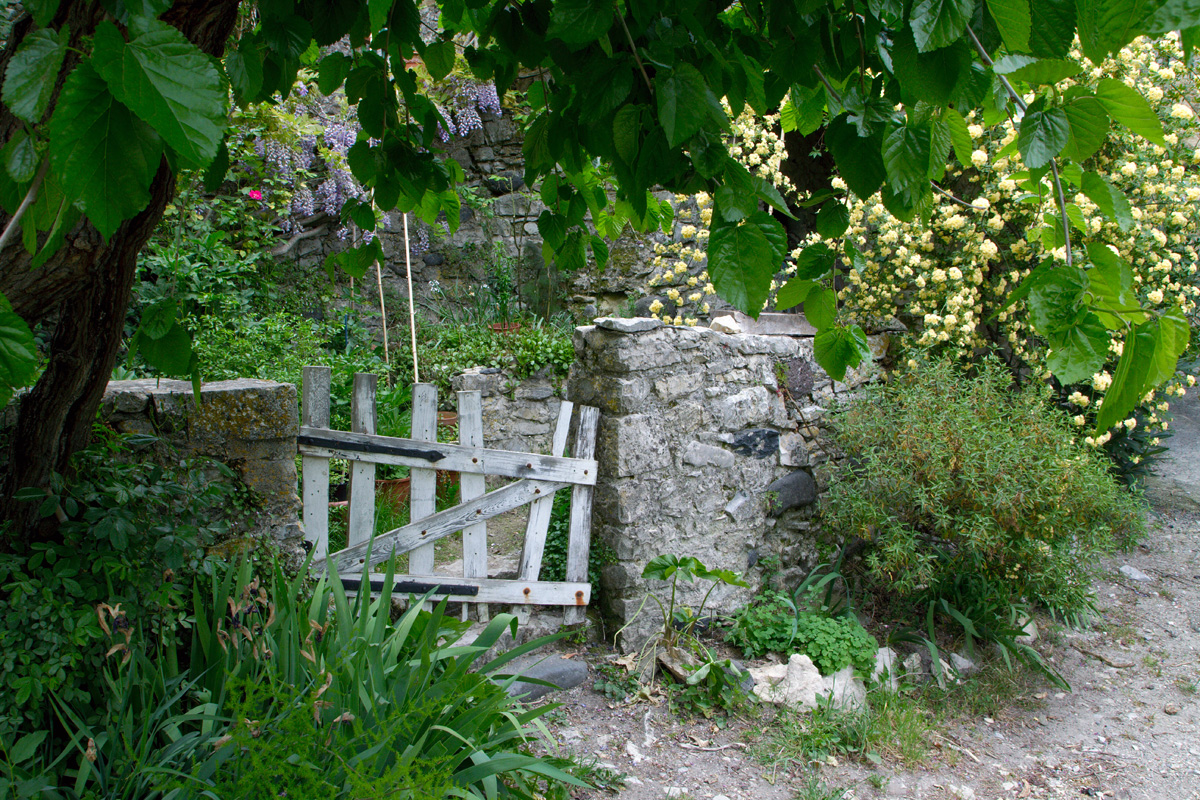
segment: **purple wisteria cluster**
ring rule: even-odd
[[[495,84],[488,82],[479,82],[455,76],[443,82],[443,94],[451,113],[447,113],[443,106],[437,106],[439,112],[445,120],[449,130],[441,124],[438,125],[438,135],[442,142],[448,142],[452,136],[468,136],[472,131],[483,129],[481,113],[500,114],[501,106]]]

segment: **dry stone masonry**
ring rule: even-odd
[[[636,645],[661,624],[656,604],[644,600],[647,591],[663,591],[640,577],[648,560],[664,553],[695,556],[710,567],[731,569],[761,581],[760,561],[770,555],[792,568],[781,579],[794,583],[816,562],[817,538],[812,519],[821,476],[813,469],[829,459],[823,421],[827,408],[878,373],[874,362],[848,372],[844,382],[833,382],[813,360],[811,328],[797,315],[765,315],[761,321],[743,320],[743,329],[771,331],[728,334],[705,328],[665,326],[656,319],[602,319],[575,331],[576,361],[568,381],[568,399],[601,408],[597,455],[600,470],[593,520],[594,535],[616,552],[617,562],[604,569],[602,610],[619,625],[629,625],[622,638],[624,646]],[[744,604],[757,589],[720,586],[709,600],[709,608],[729,612]],[[682,604],[696,609],[709,585],[685,586]],[[877,359],[883,355],[887,337],[877,335],[870,340]]]
[[[190,381],[145,379],[110,382],[102,401],[102,416],[119,432],[159,435],[181,456],[209,456],[230,466],[263,503],[254,533],[273,546],[286,559],[295,563],[303,558],[303,534],[299,524],[299,499],[296,492],[297,398],[295,386],[262,380],[242,379],[201,384],[201,403],[197,405]]]

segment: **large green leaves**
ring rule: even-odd
[[[927,182],[931,163],[931,135],[929,126],[908,123],[894,127],[886,136],[884,142],[883,157],[889,180],[895,189],[912,190]]]
[[[737,223],[718,220],[715,215],[710,237],[708,253],[709,271],[718,293],[736,308],[756,318],[767,300],[771,279],[780,266],[787,247],[786,235],[780,223],[765,212],[758,211]]]
[[[840,175],[853,193],[861,199],[866,199],[879,190],[887,174],[881,152],[881,140],[879,135],[860,137],[855,126],[848,121],[847,115],[843,114],[830,122],[825,131],[825,143],[837,166]]]
[[[66,30],[57,34],[52,30],[40,29],[26,36],[13,56],[6,71],[2,95],[4,101],[16,116],[30,123],[37,123],[45,112],[53,92],[66,49]]]
[[[688,63],[682,63],[670,70],[661,70],[655,79],[657,103],[659,118],[671,147],[676,147],[689,139],[708,123],[717,128],[727,128],[728,119],[717,98],[699,71]]]
[[[36,350],[33,333],[23,319],[14,312],[7,298],[0,294],[0,399],[6,403],[11,396],[13,389],[25,386],[36,374]]]
[[[1096,97],[1110,116],[1130,129],[1153,143],[1161,145],[1165,144],[1161,122],[1147,101],[1135,90],[1116,79],[1106,78],[1099,81],[1096,92]]]
[[[1062,154],[1067,158],[1080,163],[1089,158],[1098,151],[1106,139],[1110,124],[1108,116],[1102,103],[1093,97],[1086,96],[1073,99],[1063,109],[1067,117],[1070,129],[1068,143]]]
[[[1021,121],[1019,131],[1018,148],[1025,163],[1031,170],[1046,166],[1067,144],[1070,130],[1069,122],[1066,114],[1061,108],[1046,108],[1041,97],[1028,108]]]
[[[110,237],[121,221],[141,211],[149,201],[148,187],[161,159],[162,143],[156,132],[113,97],[97,72],[85,62],[78,66],[67,80],[50,123],[50,159],[66,193],[79,199],[78,204],[105,238]]]
[[[919,51],[924,53],[946,46],[958,40],[963,33],[975,10],[975,0],[920,0],[913,7],[910,21],[915,42]]]
[[[216,154],[226,123],[224,97],[218,74],[209,59],[176,29],[159,21],[142,21],[141,32],[126,43],[113,23],[104,22],[97,26],[92,62],[116,98],[154,128],[185,164],[200,167],[207,165]]]
[[[1098,432],[1104,431],[1123,420],[1141,401],[1146,392],[1162,383],[1174,374],[1179,357],[1187,346],[1190,329],[1180,309],[1173,309],[1160,317],[1148,320],[1139,325],[1126,337],[1121,358],[1113,377],[1113,382],[1105,395],[1104,402],[1097,415],[1096,428]]]
[[[1023,51],[1028,48],[1031,29],[1031,18],[1029,0],[987,0],[987,8],[995,22],[1005,44],[1010,51]]]
[[[1047,366],[1063,385],[1085,381],[1101,370],[1107,358],[1110,339],[1108,331],[1095,313],[1087,313],[1074,325],[1048,336],[1050,351],[1047,357]]]
[[[1080,42],[1084,53],[1093,63],[1100,64],[1109,53],[1115,53],[1135,38],[1149,15],[1158,4],[1152,0],[1076,0]]]
[[[1096,173],[1088,172],[1082,176],[1082,189],[1086,196],[1094,202],[1103,214],[1111,220],[1116,221],[1122,230],[1128,230],[1133,224],[1132,210],[1129,202],[1123,192]]]
[[[612,24],[614,4],[603,0],[559,0],[554,4],[547,36],[560,39],[570,44],[580,44],[592,41],[604,35]]]
[[[817,362],[836,382],[844,379],[847,368],[856,367],[864,360],[872,359],[870,347],[864,331],[857,325],[849,326],[832,326],[820,331],[814,338],[814,356]]]

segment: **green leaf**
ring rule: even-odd
[[[1092,308],[1108,330],[1119,330],[1144,322],[1147,317],[1132,289],[1132,269],[1105,245],[1098,243],[1090,243],[1087,248],[1089,257],[1094,265],[1087,271],[1088,281],[1088,291],[1092,296]]]
[[[789,95],[789,102],[796,111],[796,129],[803,136],[809,136],[821,127],[824,120],[825,102],[825,92],[821,86],[807,87],[796,85],[791,88]]]
[[[1099,65],[1109,53],[1116,53],[1138,35],[1139,31],[1156,4],[1155,0],[1077,0],[1079,38],[1083,52],[1093,63]]]
[[[717,98],[699,71],[688,63],[680,63],[673,69],[659,71],[655,79],[658,115],[670,147],[676,147],[691,138],[708,122],[712,122],[722,129],[727,128],[727,118]]]
[[[1103,214],[1109,219],[1117,222],[1122,231],[1128,230],[1133,225],[1133,218],[1130,203],[1122,191],[1105,180],[1098,173],[1088,172],[1083,175],[1081,188],[1085,195],[1094,202]]]
[[[66,30],[59,33],[43,28],[26,35],[10,61],[6,71],[2,94],[3,100],[15,115],[32,124],[38,123],[46,110],[54,90],[66,50]]]
[[[207,165],[215,156],[226,127],[225,98],[217,72],[208,58],[176,29],[168,24],[156,20],[143,23],[143,31],[127,43],[113,24],[106,21],[97,25],[92,62],[113,95],[143,120],[152,126],[183,162],[196,167]]]
[[[1168,0],[1159,4],[1149,17],[1141,26],[1139,33],[1147,34],[1157,37],[1172,31],[1186,31],[1200,24],[1200,4],[1193,0]]]
[[[757,319],[768,297],[770,282],[780,263],[787,246],[786,235],[780,223],[768,214],[758,211],[739,223],[719,222],[715,214],[708,249],[709,271],[718,294],[736,308]]]
[[[804,302],[811,291],[819,284],[812,280],[795,277],[788,281],[777,293],[775,304],[776,309],[781,311],[790,309]]]
[[[614,4],[602,0],[558,0],[554,3],[550,19],[550,25],[546,33],[547,38],[557,38],[570,44],[584,44],[598,39],[607,33],[612,24]]]
[[[45,27],[49,25],[53,19],[57,11],[60,4],[60,0],[22,0],[21,4],[32,16],[37,25],[41,27]]]
[[[1083,298],[1088,286],[1088,277],[1081,268],[1060,266],[1047,274],[1045,278],[1037,283],[1029,293],[1027,302],[1031,320],[1037,332],[1047,337],[1077,324],[1084,309]]]
[[[224,181],[230,165],[228,147],[223,140],[216,156],[204,171],[203,184],[205,191],[214,193],[219,190]]]
[[[551,248],[556,250],[562,247],[566,239],[567,231],[567,221],[565,217],[547,209],[542,211],[537,221],[539,235],[549,244]]]
[[[881,152],[882,141],[877,134],[869,137],[859,137],[856,126],[849,122],[845,113],[830,122],[825,131],[825,143],[837,166],[839,174],[858,198],[866,200],[878,190],[887,176],[887,172]]]
[[[923,53],[919,52],[910,32],[906,28],[897,32],[892,51],[893,72],[900,82],[901,96],[906,102],[924,101],[936,106],[946,106],[953,94],[956,86],[972,64],[970,52],[960,43]]]
[[[987,8],[996,24],[1002,39],[1009,51],[1023,51],[1028,48],[1031,29],[1031,18],[1029,0],[987,0]]]
[[[343,83],[353,64],[352,59],[342,53],[334,52],[323,58],[318,67],[318,88],[321,94],[328,96],[333,94]]]
[[[13,764],[19,764],[33,757],[36,753],[37,748],[47,735],[48,731],[43,730],[24,735],[10,751],[9,756]]]
[[[883,157],[890,183],[897,189],[906,189],[915,188],[927,182],[931,154],[930,131],[928,125],[917,125],[910,122],[891,129],[884,139]]]
[[[814,356],[817,362],[834,381],[844,380],[846,369],[857,367],[866,359],[872,359],[869,343],[863,330],[857,325],[849,326],[833,326],[818,332],[814,339]]]
[[[831,289],[820,284],[810,292],[804,302],[804,314],[808,321],[820,331],[829,328],[834,322],[836,318],[836,308],[837,304],[836,293]]]
[[[592,253],[598,269],[603,270],[607,264],[610,254],[609,248],[606,242],[598,236],[592,235],[590,238],[590,245]]]
[[[613,118],[613,142],[618,156],[627,164],[631,165],[635,164],[637,159],[640,128],[640,107],[633,105],[625,105],[617,111]]]
[[[1031,28],[1029,40],[1029,52],[1038,57],[1062,58],[1068,55],[1075,36],[1076,20],[1076,0],[1030,0],[1031,20]]]
[[[160,339],[167,335],[175,324],[177,304],[174,298],[167,298],[152,305],[143,313],[141,323],[141,330],[144,335],[155,340]]]
[[[12,388],[21,388],[28,384],[37,373],[37,360],[35,340],[32,332],[24,320],[14,312],[7,298],[0,294],[0,386]]]
[[[1081,68],[1076,62],[1064,59],[1041,59],[1015,70],[1009,73],[1010,77],[1032,85],[1050,85],[1079,74]]]
[[[371,242],[347,249],[337,253],[330,254],[326,259],[326,270],[332,274],[332,266],[338,266],[349,275],[357,279],[361,279],[375,262],[384,260],[379,237],[375,237]],[[432,196],[434,204],[438,202],[437,193],[427,192],[422,198],[423,202],[427,196]],[[434,215],[437,213],[435,208]]]
[[[177,322],[164,335],[156,340],[143,335],[138,337],[138,348],[148,365],[165,375],[174,376],[186,376],[191,372],[192,352],[191,337],[185,328]]]
[[[797,279],[817,280],[825,276],[834,268],[836,261],[834,252],[823,242],[807,246],[796,259],[797,269],[795,275]]]
[[[237,48],[227,51],[224,62],[230,85],[239,104],[243,107],[254,101],[261,91],[263,83],[263,60],[262,53],[248,41],[244,40]]]
[[[105,83],[85,61],[79,65],[67,80],[49,125],[51,163],[67,194],[79,198],[79,205],[103,236],[109,238],[121,222],[144,209],[150,200],[148,188],[161,160],[162,143],[155,131],[114,98]]]
[[[456,54],[454,40],[448,40],[428,45],[425,49],[423,56],[424,63],[434,81],[439,81],[446,77],[454,68]]]
[[[40,160],[34,141],[23,129],[18,128],[0,153],[4,167],[10,177],[18,183],[29,183],[35,176]]]
[[[963,34],[975,10],[974,0],[920,0],[913,7],[910,19],[915,42],[919,51],[925,53],[948,45],[959,39]]]
[[[817,213],[815,223],[817,232],[826,239],[832,239],[842,236],[849,226],[849,211],[844,204],[836,200],[829,200],[824,203]]]
[[[1096,431],[1100,433],[1120,422],[1139,405],[1144,395],[1175,374],[1179,357],[1186,348],[1189,336],[1189,327],[1181,312],[1176,308],[1158,318],[1148,320],[1135,328],[1126,338],[1121,358],[1114,373],[1113,382],[1106,393],[1103,404],[1097,414]]]
[[[1063,152],[1064,157],[1076,162],[1083,162],[1097,152],[1106,139],[1110,125],[1109,118],[1102,103],[1095,98],[1086,96],[1073,99],[1064,108],[1070,127],[1068,143]]]
[[[1165,141],[1161,122],[1147,101],[1135,90],[1116,79],[1104,78],[1099,81],[1096,91],[1096,97],[1110,116],[1130,129],[1155,144],[1164,145]]]
[[[1070,129],[1068,119],[1065,112],[1058,108],[1045,108],[1043,100],[1040,98],[1029,107],[1021,121],[1019,129],[1018,148],[1026,166],[1035,169],[1045,166],[1060,153],[1067,143]]]
[[[967,124],[963,116],[953,109],[947,109],[943,114],[943,121],[947,124],[955,154],[960,164],[965,167],[972,167],[971,156],[974,148],[969,132]]]
[[[1067,385],[1088,380],[1102,369],[1107,358],[1110,340],[1109,333],[1096,314],[1089,312],[1076,324],[1049,337],[1050,352],[1047,358],[1047,366],[1063,385]]]

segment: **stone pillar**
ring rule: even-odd
[[[110,382],[102,403],[102,415],[117,431],[158,435],[184,456],[205,455],[229,465],[264,503],[254,532],[273,544],[287,560],[297,561],[303,558],[303,533],[299,524],[296,465],[298,424],[296,387],[264,380],[242,379],[201,384],[201,403],[196,405],[192,384],[188,381],[144,379]]]
[[[713,591],[707,607],[727,614],[746,603],[762,578],[754,568],[763,556],[774,555],[801,577],[815,563],[816,545],[810,522],[819,479],[811,469],[828,459],[821,420],[831,400],[870,379],[876,369],[873,363],[849,372],[844,383],[834,383],[813,361],[811,329],[805,324],[800,335],[727,334],[704,328],[665,326],[656,319],[601,319],[575,331],[576,361],[568,381],[568,399],[601,408],[597,453],[599,466],[592,534],[615,551],[618,561],[604,570],[603,609],[618,627],[632,621],[649,590],[663,592],[664,586],[649,585],[640,576],[647,561],[663,553],[697,557],[709,567],[733,569],[749,578],[751,589],[722,586]],[[623,646],[636,645],[662,624],[656,603],[649,601],[624,636]],[[678,602],[696,610],[710,584],[685,585]],[[884,343],[878,337],[872,344],[881,355]]]

